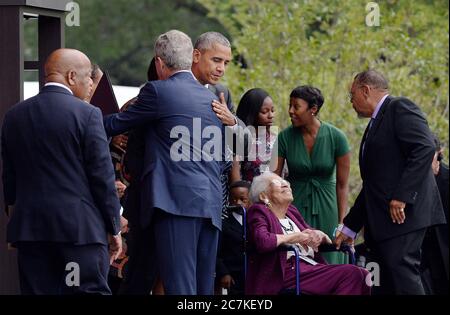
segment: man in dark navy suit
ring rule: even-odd
[[[146,137],[145,161],[142,178],[142,208],[147,214],[147,218],[140,216],[142,220],[152,221],[156,242],[156,253],[159,264],[160,274],[166,294],[213,294],[214,274],[219,230],[221,226],[221,190],[220,175],[223,158],[223,125],[214,112],[211,105],[216,96],[197,81],[191,71],[193,48],[191,40],[187,35],[179,31],[173,30],[159,36],[155,44],[156,67],[160,81],[148,82],[141,90],[135,105],[130,107],[127,111],[107,117],[104,121],[107,134],[114,135],[139,126],[152,125]]]
[[[74,49],[58,49],[50,55],[45,63],[46,84],[39,94],[12,107],[5,116],[2,132],[3,183],[6,206],[12,210],[10,221],[7,228],[7,241],[18,249],[18,260],[21,290],[23,294],[111,294],[107,281],[110,261],[118,256],[121,250],[119,202],[114,183],[114,174],[100,110],[84,101],[92,90],[91,64],[87,56]]]
[[[351,101],[356,112],[363,117],[371,118],[360,146],[359,162],[362,181],[362,188],[347,216],[344,219],[344,225],[339,226],[336,242],[339,246],[342,241],[348,241],[355,238],[357,232],[364,226],[364,239],[373,260],[379,264],[380,278],[380,285],[373,288],[373,294],[425,294],[420,275],[421,248],[427,227],[445,222],[438,189],[431,169],[431,165],[435,150],[433,138],[424,115],[416,104],[404,97],[393,97],[389,95],[387,79],[375,70],[368,70],[358,74],[355,78],[350,91]]]

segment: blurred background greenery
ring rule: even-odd
[[[225,1],[195,0],[79,0],[81,18],[79,27],[66,27],[66,46],[82,50],[95,62],[110,73],[114,84],[138,86],[145,81],[146,71],[152,53],[154,41],[159,34],[170,29],[179,29],[190,35],[193,40],[201,33],[211,30],[222,32],[232,40],[234,61],[228,69],[223,82],[231,89],[235,105],[246,90],[255,87],[266,89],[271,95],[276,105],[278,125],[282,128],[289,126],[288,105],[290,91],[298,85],[309,84],[321,89],[325,97],[325,103],[320,115],[322,119],[335,125],[347,133],[352,149],[352,161],[350,185],[352,203],[360,187],[360,181],[357,155],[360,141],[367,122],[356,117],[347,97],[349,85],[357,72],[370,68],[374,68],[384,73],[390,82],[391,94],[398,96],[406,96],[418,104],[426,115],[431,129],[438,135],[446,147],[444,155],[448,156],[449,126],[449,26],[448,22],[449,2],[445,0],[387,0],[378,2],[380,13],[380,26],[366,26],[366,6],[369,1],[355,0],[333,0],[323,1],[301,0],[229,0]],[[26,59],[34,59],[36,52],[36,22],[30,19],[25,30],[27,44]]]

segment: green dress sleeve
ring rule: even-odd
[[[336,145],[335,150],[335,158],[340,157],[350,152],[350,148],[347,137],[346,136],[343,131],[337,128],[335,128],[334,136]]]
[[[286,130],[286,129],[284,130],[278,134],[275,146],[276,145],[278,149],[278,157],[281,157],[286,159],[287,151],[286,131]]]

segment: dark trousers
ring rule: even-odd
[[[212,295],[214,292],[214,286],[215,266],[217,253],[219,230],[213,226],[210,219],[172,215],[159,210],[155,213],[154,222],[154,227],[156,243],[156,249],[159,265],[159,269],[165,292],[165,294],[172,295]]]
[[[422,247],[421,276],[424,289],[427,295],[448,295],[449,291],[448,283],[449,279],[448,274],[448,226],[443,225],[428,227]],[[447,242],[441,237],[446,234]],[[446,233],[440,233],[443,229],[447,229]]]
[[[107,246],[100,244],[76,245],[52,242],[17,242],[18,254],[18,261],[20,284],[22,294],[27,295],[55,295],[78,294],[111,294],[107,281],[109,266],[109,256]]]
[[[425,235],[426,229],[423,229],[412,232],[383,241],[370,246],[371,259],[379,264],[380,269],[380,286],[374,286],[372,290],[372,294],[393,295],[421,295],[425,294],[421,279],[420,271],[421,257],[421,248]]]
[[[137,222],[136,224],[129,225],[130,229],[126,236],[128,247],[128,251],[129,259],[126,266],[124,279],[119,290],[119,294],[128,295],[149,295],[155,283],[158,274],[155,247],[154,235],[152,226],[141,228]]]

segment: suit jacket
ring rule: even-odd
[[[243,227],[234,217],[231,212],[228,217],[223,219],[223,223],[222,232],[220,236],[216,268],[217,278],[219,279],[224,276],[233,273],[243,273],[244,269],[244,264],[243,247],[244,243],[243,234]]]
[[[247,217],[248,227],[249,256],[248,263],[248,270],[246,278],[246,294],[252,294],[256,295],[267,294],[277,294],[283,289],[284,281],[284,275],[287,265],[286,252],[277,250],[277,245],[276,234],[283,234],[280,222],[273,212],[267,207],[260,203],[256,203],[249,208]],[[297,226],[302,231],[306,229],[313,229],[306,223],[298,210],[292,205],[290,205],[286,214]],[[317,262],[326,263],[320,255],[316,254],[314,258]]]
[[[430,229],[430,233],[435,233],[437,242],[437,246],[439,247],[440,253],[439,253],[442,259],[442,263],[445,271],[447,282],[449,278],[449,224],[448,220],[449,204],[449,170],[448,166],[441,162],[440,165],[440,169],[439,173],[435,177],[438,187],[440,194],[441,199],[444,210],[445,218],[445,224],[439,225],[432,229]],[[439,255],[433,258],[439,261]]]
[[[148,82],[141,90],[137,102],[126,111],[121,113],[105,117],[104,122],[107,135],[117,135],[127,130],[146,125],[152,125],[147,131],[143,173],[141,179],[142,186],[141,211],[141,218],[143,225],[151,221],[154,207],[172,214],[195,217],[210,218],[216,227],[221,228],[221,189],[220,176],[223,163],[223,138],[215,139],[221,141],[222,147],[220,161],[213,159],[209,161],[203,157],[198,161],[194,160],[199,152],[199,146],[204,149],[211,136],[206,128],[210,126],[219,128],[223,137],[224,135],[222,123],[216,116],[211,107],[212,100],[217,98],[213,93],[197,82],[190,72],[178,72],[166,80]],[[187,160],[175,161],[171,154],[178,154],[181,150]]]
[[[405,98],[396,98],[388,96],[383,103],[377,116],[370,129],[366,129],[365,138],[364,152],[360,149],[359,160],[361,177],[363,182],[362,189],[349,213],[344,220],[344,224],[354,231],[359,231],[364,225],[367,242],[384,240],[444,222],[444,217],[438,191],[431,168],[431,164],[435,151],[435,147],[432,136],[425,118],[417,105]],[[405,202],[406,221],[402,224],[393,223],[390,215],[389,204],[392,199]]]
[[[102,116],[99,109],[77,98],[64,88],[55,86],[46,86],[39,94],[12,107],[5,116],[2,133],[3,185],[6,205],[16,205],[7,229],[7,241],[13,243],[19,241],[45,241],[84,244],[96,243],[107,244],[107,233],[116,234],[120,231],[119,203],[114,182],[114,174],[105,133],[102,123]]]

